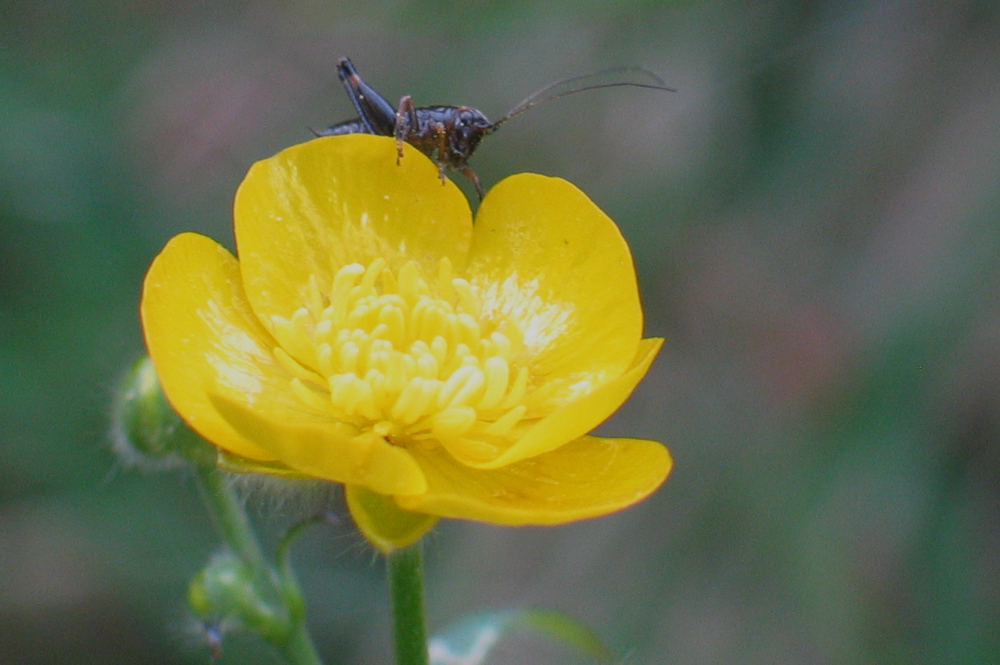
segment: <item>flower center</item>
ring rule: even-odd
[[[325,292],[315,278],[310,282],[305,305],[288,318],[273,317],[274,331],[283,346],[273,350],[280,363],[292,374],[291,389],[305,402],[362,431],[373,432],[396,445],[439,445],[475,457],[492,455],[527,413],[528,369],[519,359],[525,337],[511,319],[491,320],[484,316],[478,295],[466,280],[453,276],[450,260],[442,259],[432,283],[425,280],[417,263],[410,261],[394,273],[381,258],[368,265],[353,264],[341,267]]]

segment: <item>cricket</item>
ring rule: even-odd
[[[404,143],[409,143],[436,162],[442,182],[449,167],[471,179],[481,200],[484,192],[480,180],[467,163],[483,138],[511,119],[533,108],[550,101],[589,90],[619,87],[634,87],[675,93],[654,73],[641,67],[619,67],[557,80],[532,93],[493,123],[478,109],[468,106],[445,105],[415,106],[411,95],[403,95],[395,106],[362,79],[349,58],[341,56],[337,63],[338,75],[359,117],[313,131],[318,136],[364,133],[396,137],[398,159],[402,157]]]

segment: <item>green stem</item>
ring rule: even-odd
[[[298,621],[295,626],[287,641],[282,647],[282,651],[290,663],[297,665],[323,665],[303,621]]]
[[[217,469],[198,466],[197,471],[203,496],[208,506],[209,511],[224,542],[248,564],[258,569],[265,567],[265,558],[244,510],[238,497],[221,473]]]
[[[314,525],[328,520],[327,515],[316,515],[300,520],[289,527],[280,540],[276,548],[276,561],[281,574],[293,579],[293,573],[291,565],[290,554],[291,547],[306,529]]]
[[[428,658],[423,585],[422,544],[419,542],[409,547],[394,551],[388,555],[388,568],[389,586],[393,612],[396,665],[428,665]]]
[[[323,520],[324,516],[314,516],[300,521],[289,528],[279,542],[276,551],[277,574],[283,599],[293,621],[293,628],[283,649],[289,660],[297,665],[321,665],[322,661],[317,653],[306,628],[304,599],[292,566],[290,554],[291,547],[306,528]]]
[[[214,468],[197,466],[197,473],[203,496],[213,520],[225,544],[255,571],[255,576],[259,583],[279,585],[277,592],[290,619],[290,626],[270,637],[264,633],[260,634],[282,651],[287,661],[293,665],[323,665],[305,625],[303,595],[291,568],[289,557],[290,546],[301,530],[315,520],[307,520],[293,527],[289,535],[282,539],[278,552],[280,572],[273,569],[266,559],[241,501],[226,480],[223,474]]]

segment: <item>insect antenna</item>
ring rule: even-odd
[[[636,87],[676,93],[676,89],[666,86],[664,81],[651,71],[639,66],[626,66],[606,69],[582,75],[573,76],[555,81],[534,92],[520,102],[490,126],[489,132],[496,130],[500,125],[532,108],[557,99],[589,90],[617,87]]]

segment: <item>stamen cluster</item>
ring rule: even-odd
[[[496,446],[488,443],[502,438],[528,414],[525,400],[529,387],[529,369],[517,360],[523,349],[523,335],[513,320],[483,321],[480,299],[467,280],[454,276],[450,260],[441,258],[434,281],[428,284],[416,262],[410,260],[394,272],[381,257],[366,266],[355,263],[339,269],[327,291],[313,278],[308,285],[307,304],[294,312],[291,318],[272,317],[273,330],[284,346],[274,348],[275,355],[292,376],[291,388],[303,402],[363,431],[373,430],[395,444],[461,446],[466,454],[476,454],[470,447],[480,446],[483,457],[496,453]]]

